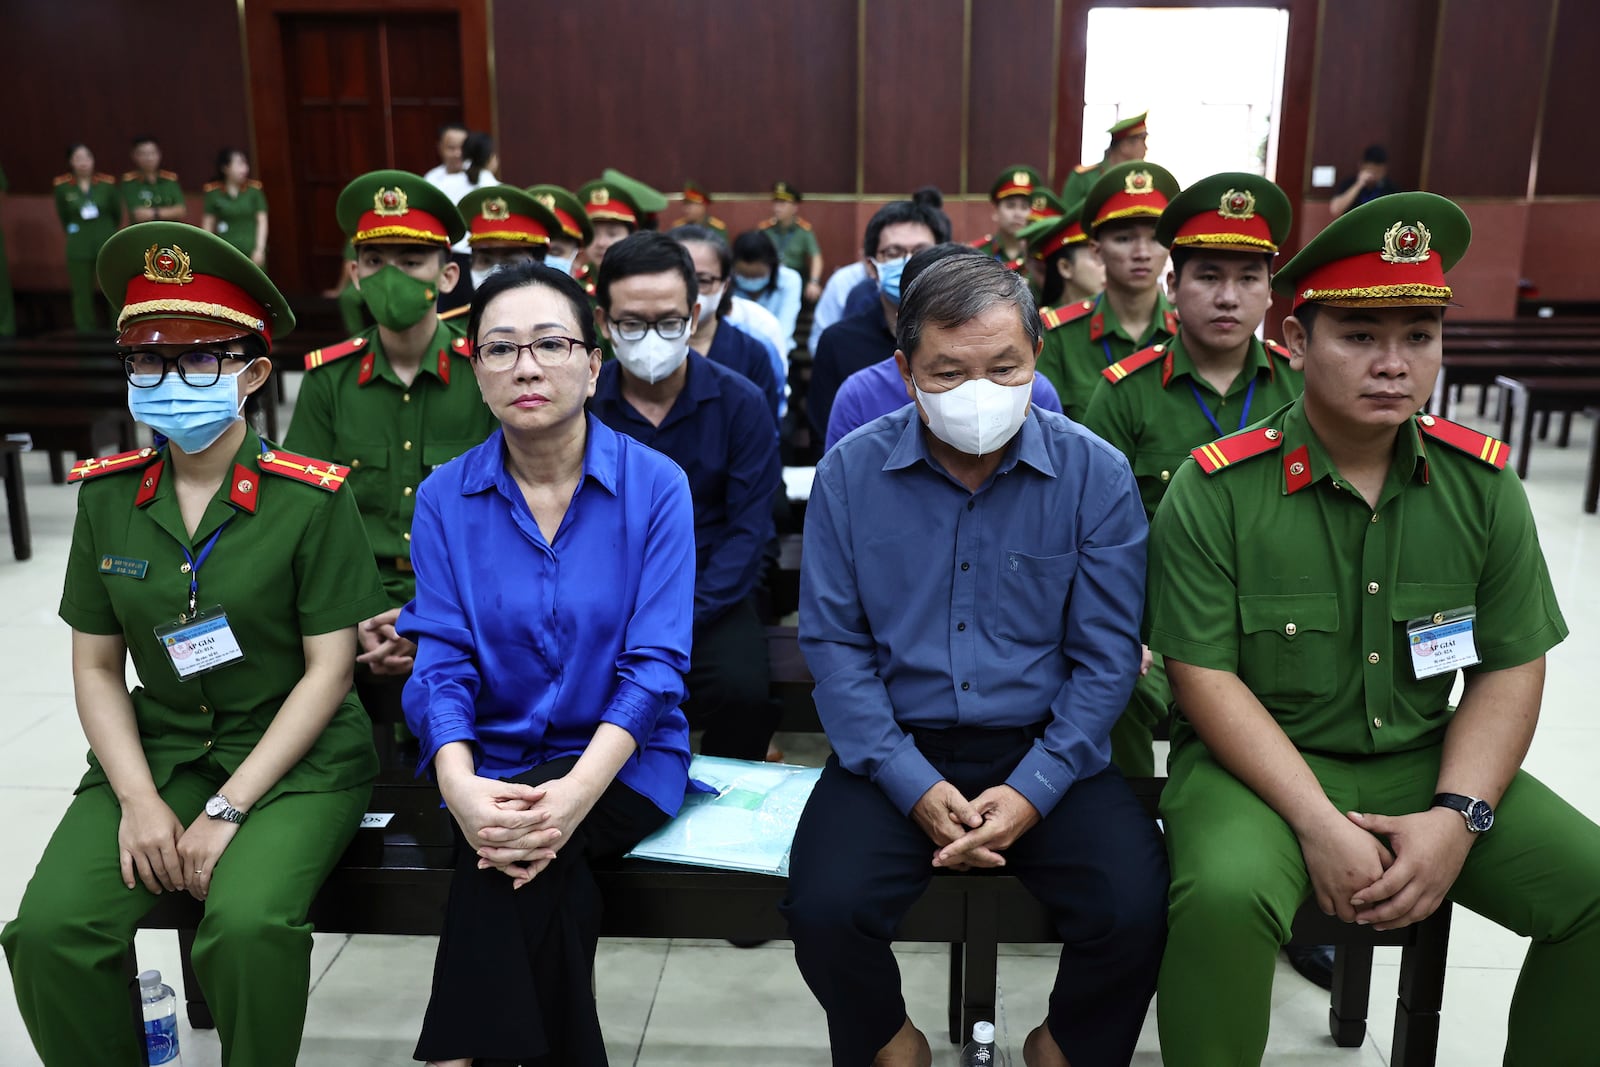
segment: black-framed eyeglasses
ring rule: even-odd
[[[475,346],[473,357],[486,371],[505,371],[515,366],[524,350],[528,351],[536,364],[545,369],[554,369],[567,363],[576,351],[589,349],[584,339],[557,335],[551,335],[521,344],[503,338],[480,343]]]
[[[138,350],[121,354],[121,360],[127,380],[135,388],[154,388],[162,383],[169,371],[175,369],[180,379],[191,386],[208,387],[216,384],[220,379],[225,361],[230,359],[243,361],[248,358],[242,353],[198,349],[182,353],[176,357],[168,357],[155,352]]]
[[[724,280],[723,276],[704,273],[698,273],[696,276],[697,286],[702,293],[708,290],[719,286]]]
[[[687,317],[675,315],[662,318],[652,322],[630,317],[621,320],[610,319],[613,329],[622,340],[633,342],[642,340],[652,328],[665,340],[675,340],[683,336],[691,322]]]

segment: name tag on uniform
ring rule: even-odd
[[[102,557],[99,567],[100,572],[104,574],[126,576],[136,579],[143,579],[146,575],[149,565],[148,561],[124,557],[107,555]]]
[[[1415,677],[1421,680],[1481,663],[1475,647],[1475,608],[1471,606],[1412,620],[1407,625],[1407,636]]]
[[[172,624],[156,627],[154,631],[181,681],[225,667],[242,660],[244,656],[223,609],[219,605],[200,611],[193,617]]]
[[[86,221],[98,219],[100,214],[97,205],[91,201],[83,204],[80,210],[80,217]]]
[[[219,220],[216,224],[216,233],[221,234],[228,232],[229,224],[225,221]]]

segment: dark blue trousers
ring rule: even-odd
[[[1049,814],[1007,850],[1007,870],[1052,912],[1063,947],[1047,1014],[1050,1031],[1074,1067],[1122,1067],[1129,1063],[1154,990],[1166,934],[1167,860],[1159,832],[1119,773],[1113,768],[1074,784]],[[934,845],[912,818],[902,815],[872,781],[845,771],[830,757],[802,815],[791,852],[788,899],[783,904],[801,973],[827,1014],[834,1067],[865,1067],[901,1026],[907,1015],[891,941],[904,915],[929,884]],[[918,747],[940,773],[969,799],[1004,781],[1032,743],[1032,732],[961,729],[917,734]]]

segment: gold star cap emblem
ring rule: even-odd
[[[1125,193],[1132,195],[1146,195],[1154,190],[1152,175],[1147,171],[1134,170],[1125,175]]]
[[[1031,180],[1026,172],[1019,170],[1013,173],[1012,178],[1012,182],[1014,185],[1031,188]]]
[[[144,277],[149,281],[166,284],[187,284],[193,281],[189,255],[176,245],[165,248],[153,244],[145,253],[145,264]]]
[[[374,213],[380,216],[388,217],[403,216],[409,211],[407,195],[404,190],[398,187],[386,187],[378,190],[374,195]]]
[[[609,204],[611,197],[608,189],[602,186],[591,190],[589,197],[589,203],[602,206]]]
[[[1221,197],[1218,212],[1222,217],[1239,220],[1247,220],[1255,217],[1255,195],[1247,190],[1228,189]]]
[[[1428,260],[1431,235],[1427,229],[1420,221],[1414,224],[1397,221],[1385,233],[1383,247],[1380,256],[1383,261],[1398,264],[1419,264]]]
[[[555,208],[555,197],[549,193],[540,193],[534,198],[545,207],[553,211]]]
[[[484,200],[481,209],[481,215],[485,220],[494,221],[503,221],[509,218],[510,211],[505,200],[498,197]]]

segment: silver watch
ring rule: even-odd
[[[247,813],[233,807],[226,797],[219,793],[210,797],[206,802],[203,810],[208,817],[221,819],[237,824],[242,824],[246,817]]]

